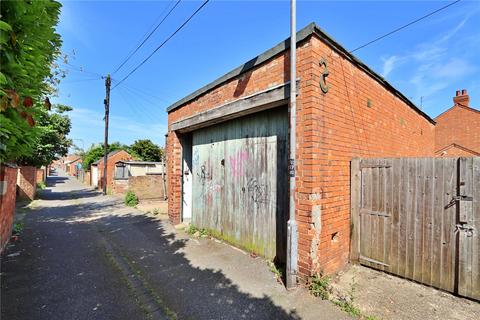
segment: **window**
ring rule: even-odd
[[[125,164],[123,163],[118,163],[116,164],[115,175],[115,179],[128,179],[128,170]]]

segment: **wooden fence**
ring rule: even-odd
[[[351,165],[351,215],[352,224],[351,247],[351,260],[381,270],[464,296],[480,300],[480,158],[399,158],[397,159],[354,159]]]

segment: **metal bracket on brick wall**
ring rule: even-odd
[[[330,86],[326,84],[326,78],[329,74],[328,66],[327,65],[327,61],[325,58],[321,58],[319,62],[319,65],[324,67],[324,69],[322,73],[321,72],[320,82],[319,80],[320,87],[323,93],[326,94],[329,90]]]

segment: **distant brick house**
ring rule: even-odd
[[[129,153],[124,150],[117,150],[110,152],[107,156],[107,177],[106,181],[107,185],[107,190],[113,190],[114,186],[115,164],[120,161],[128,161],[133,159]],[[103,185],[104,181],[103,177],[104,165],[104,159],[103,157],[92,164],[91,169],[91,177],[92,181],[91,185],[101,190],[103,189]]]
[[[480,111],[469,106],[470,100],[466,90],[458,90],[455,97],[453,99],[454,105],[450,108],[435,118],[436,123],[435,136],[435,152],[437,156],[449,156],[453,157],[464,156],[480,156]]]
[[[70,154],[66,156],[59,159],[56,164],[64,171],[68,174],[72,176],[76,175],[76,167],[77,163],[82,161],[81,157],[77,154]]]
[[[284,260],[289,199],[288,190],[289,102],[289,41],[282,41],[277,45],[172,105],[168,109],[167,163],[168,167],[169,217],[172,223],[190,221],[198,227],[210,229],[217,235],[239,246],[273,259]],[[303,278],[318,272],[333,273],[345,266],[349,257],[350,233],[350,160],[355,157],[414,157],[434,155],[435,122],[386,81],[319,28],[313,23],[297,33],[297,86],[298,90],[296,122],[296,182],[295,201],[298,226],[298,271]]]
[[[68,173],[72,176],[78,176],[78,172],[81,170],[83,161],[82,160],[81,158],[78,158],[69,163],[68,168]]]

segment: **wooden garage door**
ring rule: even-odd
[[[210,127],[194,131],[192,137],[193,196],[192,207],[192,221],[195,226],[208,229],[230,242],[269,258],[277,258],[283,261],[285,254],[286,227],[288,204],[287,155],[288,114],[286,106],[235,119]]]

